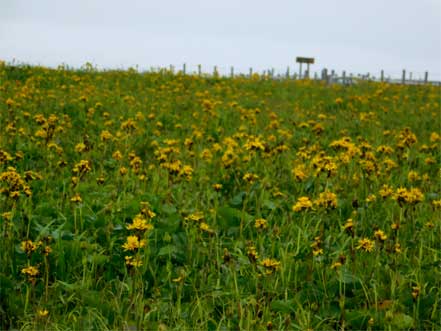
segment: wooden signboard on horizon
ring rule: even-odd
[[[302,57],[296,57],[296,61],[297,63],[301,63],[314,64],[315,59],[314,58]]]

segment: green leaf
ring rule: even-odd
[[[345,284],[351,284],[358,283],[359,281],[359,279],[355,276],[346,268],[341,268],[341,271],[339,277],[341,282]]]
[[[161,209],[163,213],[167,214],[168,215],[175,214],[177,212],[177,208],[174,206],[170,204],[164,204]]]
[[[244,198],[245,199],[246,194],[247,193],[242,191],[232,198],[230,202],[230,205],[234,207],[241,207],[243,203]]]
[[[397,328],[395,329],[408,329],[413,327],[414,321],[412,317],[403,313],[398,313],[393,316],[391,323],[391,324]]]
[[[267,200],[266,199],[263,203],[263,207],[270,210],[274,210],[276,209],[276,205],[273,201]]]
[[[3,297],[9,293],[10,289],[12,292],[13,286],[13,281],[9,278],[6,276],[2,274],[0,274],[0,295]]]
[[[93,254],[88,256],[88,261],[98,266],[104,265],[105,264],[110,260],[109,256],[104,255],[100,254]]]
[[[271,302],[271,310],[281,313],[286,314],[290,313],[294,311],[293,302],[289,300],[288,301],[280,300],[275,300]]]
[[[174,233],[177,231],[180,225],[181,219],[179,215],[177,214],[172,214],[165,218],[159,218],[154,225],[155,227],[163,232]]]
[[[367,324],[371,316],[368,311],[346,311],[345,315],[345,319],[354,330],[364,330],[367,328]]]
[[[157,255],[160,256],[168,256],[173,254],[177,252],[177,250],[175,246],[173,245],[167,245],[163,247],[159,250],[159,251]]]

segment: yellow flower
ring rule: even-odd
[[[192,179],[193,169],[192,167],[188,165],[184,165],[180,171],[179,174],[181,176],[185,176],[188,181],[190,181]]]
[[[38,247],[38,244],[33,243],[31,240],[21,241],[21,248],[24,252],[28,254],[35,251]]]
[[[337,206],[337,198],[336,194],[333,193],[328,191],[326,191],[319,194],[319,197],[316,201],[315,199],[315,204],[324,208],[336,208]]]
[[[45,317],[49,314],[48,310],[44,309],[39,309],[37,312],[38,316],[41,317]]]
[[[348,219],[343,227],[343,230],[350,232],[352,232],[354,225],[354,224],[352,219]]]
[[[214,232],[207,223],[203,222],[201,222],[199,226],[200,230],[202,230],[204,232],[210,233],[210,234],[214,233]]]
[[[191,214],[184,219],[188,221],[190,221],[199,222],[203,220],[204,220],[204,216],[202,212],[196,212],[192,214]]]
[[[294,212],[298,212],[306,210],[311,209],[313,208],[313,204],[309,197],[303,196],[305,197],[302,197],[298,198],[297,202],[293,205],[292,209]]]
[[[392,195],[393,193],[393,188],[386,184],[385,183],[379,191],[380,196],[384,199]]]
[[[437,209],[441,208],[441,199],[437,200],[433,200],[431,203],[433,207]]]
[[[183,281],[184,280],[184,276],[180,275],[182,276],[180,276],[176,278],[172,279],[172,282],[178,283]]]
[[[258,229],[266,229],[268,227],[267,222],[265,219],[261,218],[255,220],[255,228]]]
[[[246,143],[245,142],[244,148],[249,151],[250,150],[254,150],[258,151],[259,150],[263,151],[265,150],[265,146],[263,141],[258,137],[250,137]]]
[[[134,259],[132,256],[125,256],[125,262],[127,266],[129,266],[137,268],[143,265],[143,264],[140,257],[138,256],[137,255]]]
[[[243,176],[243,180],[251,184],[252,183],[256,181],[258,178],[259,180],[259,176],[256,175],[251,173],[247,173]]]
[[[126,175],[128,171],[126,167],[120,167],[119,170],[120,175],[122,176]]]
[[[418,297],[420,293],[420,288],[417,286],[413,286],[412,289],[412,296],[415,301]]]
[[[121,152],[119,150],[115,151],[112,155],[112,158],[118,161],[122,160],[122,156],[123,157]]]
[[[305,166],[302,163],[301,165],[295,166],[292,170],[292,174],[296,180],[296,181],[300,182],[307,178],[307,174]]]
[[[139,248],[141,248],[145,246],[146,245],[146,241],[144,240],[139,240],[138,236],[134,235],[127,237],[127,241],[121,246],[123,247],[125,251],[133,251]]]
[[[49,246],[45,246],[43,252],[43,254],[47,256],[52,252],[52,248]]]
[[[408,174],[408,180],[409,182],[413,182],[417,181],[421,178],[419,174],[417,173],[419,172],[414,171],[410,171]]]
[[[318,247],[317,247],[313,249],[313,256],[315,256],[322,255],[324,251],[323,250],[322,248]]]
[[[109,140],[113,138],[113,136],[110,131],[106,130],[103,130],[100,135],[100,139],[103,141],[105,141]]]
[[[71,198],[70,201],[76,203],[81,203],[82,201],[82,199],[80,195],[78,194],[77,194]]]
[[[258,256],[257,250],[255,246],[248,246],[247,251],[247,255],[250,260],[250,261],[255,262],[259,259],[259,254]]]
[[[381,241],[385,241],[387,239],[387,235],[383,232],[385,231],[380,230],[376,230],[374,233],[375,238],[379,239]]]
[[[220,191],[222,188],[223,187],[222,184],[220,184],[216,183],[218,184],[213,184],[212,186],[215,191]]]
[[[29,267],[22,268],[21,273],[26,275],[30,277],[34,277],[38,275],[39,273],[39,272],[38,268],[33,266],[29,266]]]
[[[78,143],[75,147],[75,151],[79,153],[84,152],[87,148],[87,146],[83,143]]]
[[[147,223],[147,220],[142,217],[143,216],[139,214],[137,215],[136,215],[132,222],[133,223],[128,225],[125,227],[129,230],[135,230],[144,231],[153,229],[153,225],[149,223]]]
[[[393,196],[393,197],[401,206],[403,203],[414,204],[418,204],[416,203],[421,202],[424,200],[424,196],[420,189],[418,188],[412,188],[408,190],[405,188],[400,187],[402,188],[398,188]]]
[[[267,269],[272,272],[273,271],[277,270],[280,266],[281,263],[275,259],[267,258],[266,258],[260,262],[261,265]]]
[[[86,173],[91,171],[91,165],[90,161],[86,160],[82,160],[74,166],[73,171],[74,173],[81,174]]]
[[[374,194],[370,194],[366,199],[366,202],[372,202],[376,201],[376,196]]]
[[[10,221],[12,218],[12,212],[5,212],[0,215],[6,220]]]
[[[342,263],[338,261],[336,262],[335,262],[331,265],[331,269],[337,269],[342,266]]]
[[[373,251],[375,246],[375,242],[367,238],[363,238],[358,241],[358,245],[356,248],[357,250],[361,249],[366,252],[371,252]]]

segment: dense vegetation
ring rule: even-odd
[[[327,85],[312,81],[274,80],[259,76],[230,78],[190,76],[168,72],[139,73],[134,70],[98,72],[88,65],[80,71],[0,64],[0,254],[0,328],[79,330],[89,329],[216,330],[243,329],[247,330],[440,329],[440,238],[441,176],[440,87],[391,85],[366,82],[351,86]]]

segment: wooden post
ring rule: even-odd
[[[327,70],[325,67],[322,71],[322,80],[327,81]]]
[[[201,64],[198,64],[198,76],[200,77],[202,75]]]
[[[424,79],[424,83],[427,84],[428,82],[428,71],[426,71],[425,74]]]
[[[250,66],[249,71],[249,77],[251,78],[253,74],[253,70]]]
[[[403,69],[402,74],[402,84],[405,84],[406,78],[406,70]]]
[[[381,82],[384,82],[384,70],[381,70],[380,77]]]

